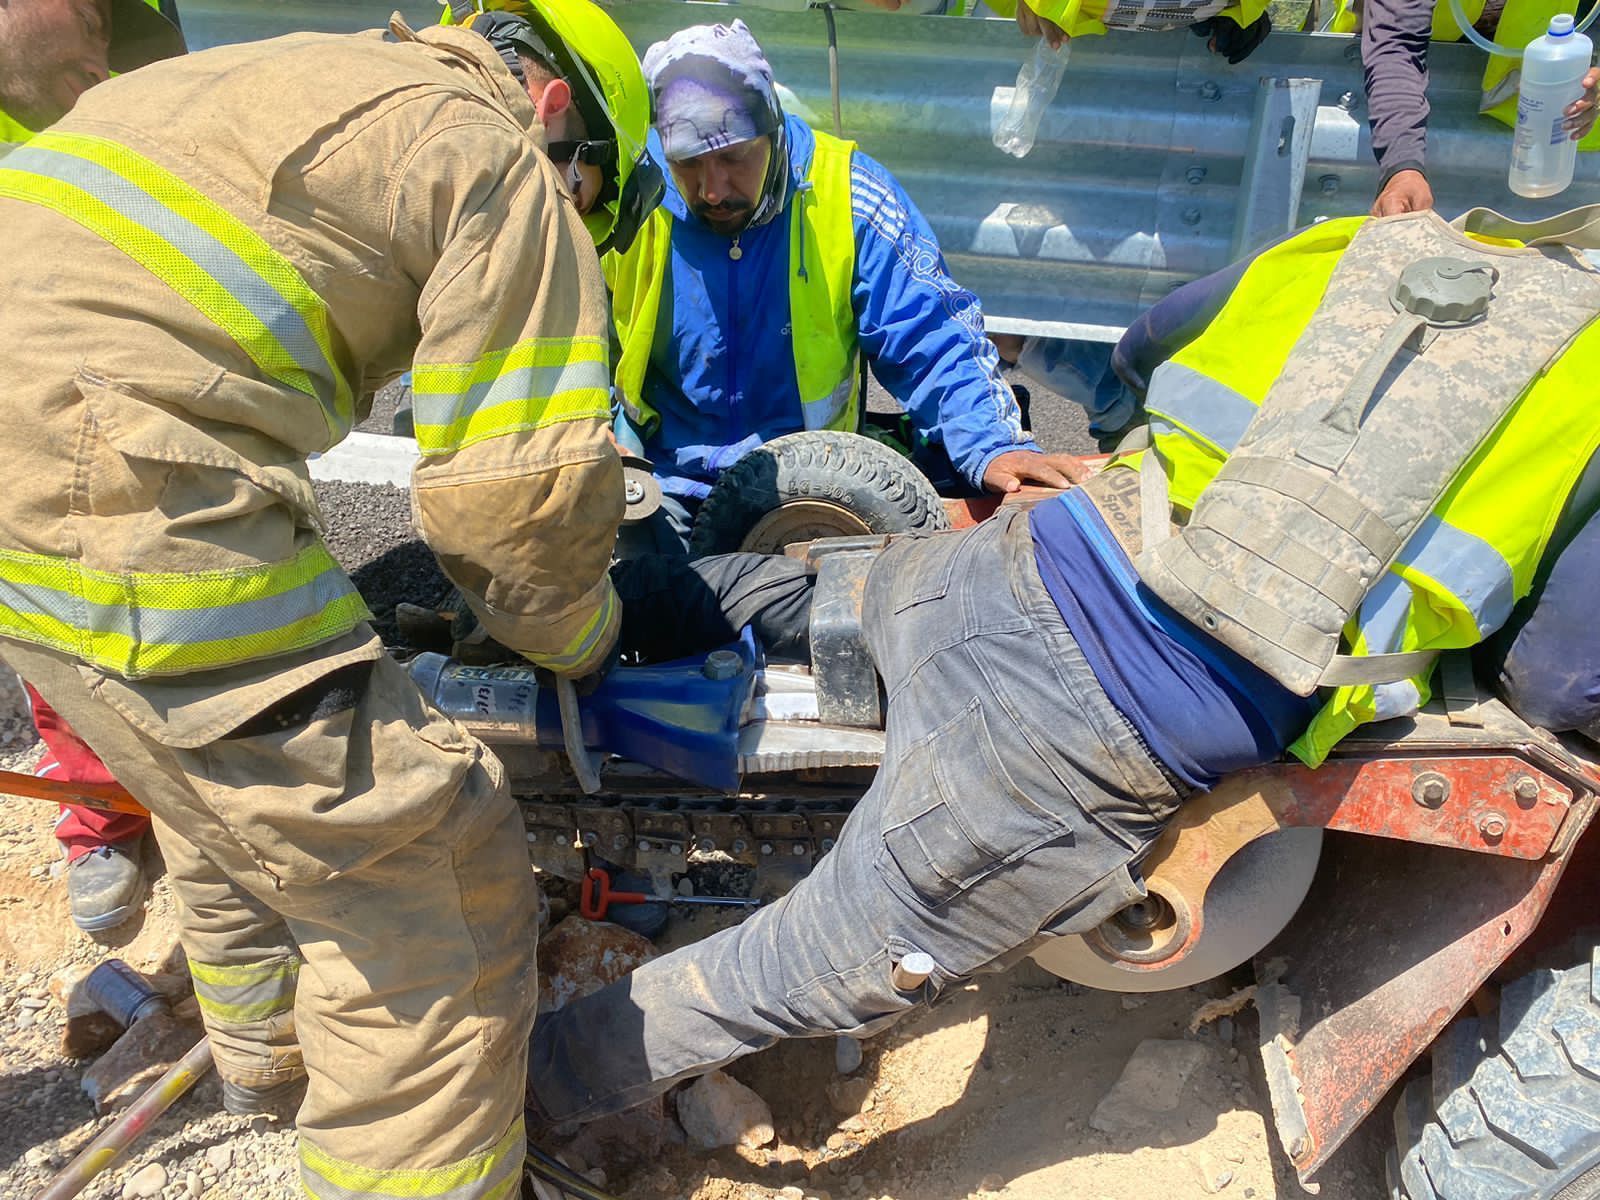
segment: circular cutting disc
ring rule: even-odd
[[[1320,856],[1322,828],[1287,828],[1245,844],[1225,864],[1208,889],[1200,940],[1187,955],[1165,968],[1137,968],[1110,958],[1084,936],[1070,935],[1051,939],[1031,955],[1046,970],[1064,979],[1103,990],[1127,992],[1152,992],[1183,988],[1216,977],[1250,958],[1282,930],[1307,894]]]
[[[659,510],[662,503],[662,492],[659,482],[648,467],[637,466],[626,460],[624,467],[625,508],[622,524],[634,524],[647,518]]]

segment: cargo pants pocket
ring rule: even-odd
[[[886,883],[900,895],[931,908],[946,904],[990,874],[1047,843],[1074,835],[1074,828],[1066,816],[1036,803],[1016,784],[998,754],[979,700],[973,699],[958,715],[911,746],[895,765],[887,781],[882,843],[874,864]]]
[[[138,697],[159,687],[159,683],[102,685],[98,693],[146,736],[166,747],[199,799],[257,865],[283,885],[312,885],[362,869],[435,827],[450,808],[483,750],[467,732],[428,706],[401,666],[385,655],[337,665],[286,694],[264,695],[265,686],[245,692],[222,690],[185,709],[182,719],[162,719]]]

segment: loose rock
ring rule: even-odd
[[[233,1148],[226,1143],[219,1143],[208,1147],[205,1151],[204,1157],[208,1168],[220,1176],[230,1168],[233,1162]]]
[[[845,1116],[853,1115],[863,1110],[863,1105],[869,1100],[872,1090],[871,1080],[856,1078],[834,1079],[827,1085],[827,1094],[830,1105],[836,1113]]]
[[[154,1162],[146,1165],[127,1179],[124,1184],[121,1195],[126,1200],[152,1200],[160,1195],[168,1180],[167,1170],[160,1162]]]
[[[161,1013],[140,1020],[84,1073],[81,1084],[83,1090],[102,1113],[112,1111],[130,1102],[189,1051],[203,1034],[201,1026]]]
[[[1172,1112],[1179,1105],[1184,1087],[1195,1072],[1208,1058],[1208,1048],[1195,1042],[1150,1039],[1140,1043],[1126,1064],[1118,1080],[1096,1107],[1089,1120],[1090,1128],[1115,1136],[1147,1136],[1152,1128],[1161,1128],[1161,1115]]]
[[[608,922],[592,922],[577,916],[568,916],[539,942],[539,1013],[554,1011],[619,979],[660,954],[647,938]]]
[[[714,1071],[697,1080],[677,1096],[677,1109],[679,1120],[692,1143],[700,1148],[713,1149],[723,1146],[740,1145],[751,1149],[767,1145],[776,1137],[771,1110],[761,1096],[721,1071]]]
[[[863,1060],[863,1047],[858,1039],[842,1035],[835,1038],[835,1070],[842,1075],[850,1075],[860,1068]]]
[[[1004,1189],[1006,1181],[1003,1176],[997,1173],[989,1173],[982,1177],[978,1186],[979,1192],[998,1192]]]

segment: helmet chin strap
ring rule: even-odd
[[[780,123],[770,136],[771,146],[760,198],[755,207],[747,228],[752,228],[767,223],[783,211],[788,199],[791,183],[790,155],[787,130],[780,113]]]

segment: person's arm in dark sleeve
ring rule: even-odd
[[[905,407],[918,434],[943,446],[958,473],[980,490],[990,466],[1000,455],[1019,451],[1034,454],[1070,478],[1070,456],[1046,455],[1024,432],[1015,396],[1000,374],[998,353],[985,334],[981,307],[976,297],[950,277],[932,229],[901,188],[882,166],[858,151],[852,158],[853,219],[857,257],[853,303],[860,345],[880,383]]]
[[[1532,604],[1525,622],[1512,640],[1500,671],[1500,689],[1508,704],[1529,723],[1556,731],[1584,728],[1600,722],[1600,624],[1594,617],[1595,596],[1600,595],[1600,513],[1593,514],[1561,551],[1544,583],[1522,604]]]
[[[1237,284],[1256,257],[1257,252],[1209,275],[1185,284],[1167,295],[1138,317],[1119,340],[1112,354],[1112,367],[1125,384],[1142,400],[1148,389],[1150,378],[1155,369],[1199,335],[1223,308]]]
[[[1372,214],[1382,216],[1431,208],[1434,200],[1425,176],[1427,122],[1430,113],[1426,92],[1428,81],[1428,52],[1435,0],[1364,0],[1362,11],[1362,55],[1372,146],[1381,172],[1379,193]]]

